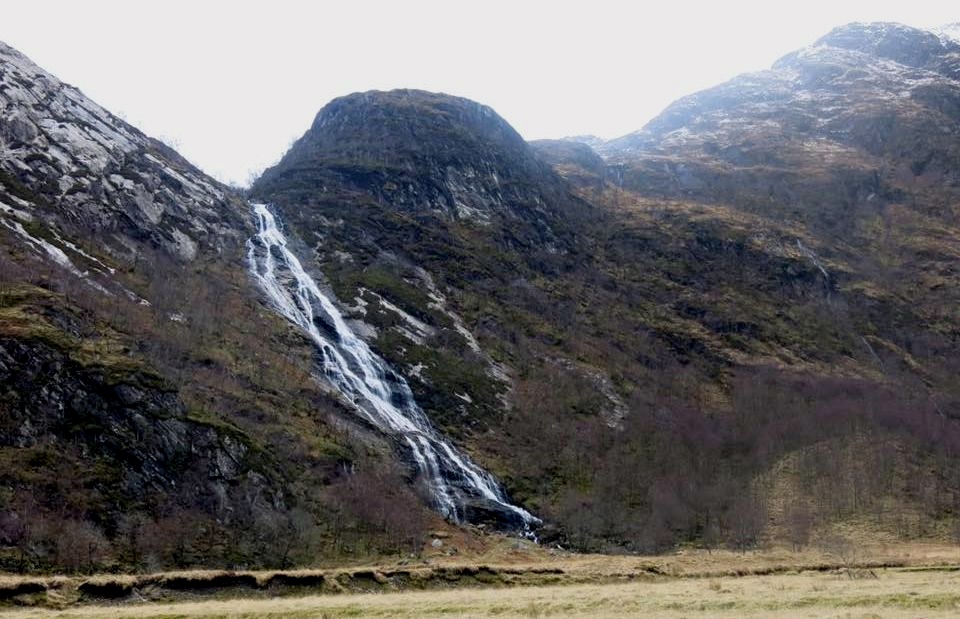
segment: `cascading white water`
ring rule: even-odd
[[[372,425],[395,438],[408,448],[420,475],[426,484],[439,512],[447,518],[459,522],[463,519],[466,503],[473,499],[481,499],[492,503],[526,528],[541,521],[523,509],[511,504],[497,481],[454,447],[436,431],[416,402],[407,382],[350,329],[339,310],[321,290],[287,246],[287,241],[270,210],[263,204],[252,204],[258,225],[258,234],[248,242],[249,270],[278,312],[302,329],[312,338],[321,354],[323,375]]]

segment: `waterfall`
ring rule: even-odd
[[[287,246],[287,241],[274,216],[265,204],[252,204],[259,232],[248,243],[248,269],[277,312],[308,334],[320,352],[322,376],[338,390],[362,417],[408,450],[419,475],[426,485],[436,509],[445,517],[456,522],[463,522],[467,505],[473,503],[483,504],[507,515],[519,528],[528,529],[541,521],[527,511],[512,504],[495,478],[472,462],[437,431],[417,404],[405,379],[395,371],[349,328],[340,312],[329,297],[325,295]]]

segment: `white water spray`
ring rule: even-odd
[[[535,516],[511,503],[497,481],[460,452],[437,432],[415,401],[407,382],[349,328],[339,310],[321,290],[287,246],[287,241],[270,210],[263,204],[253,204],[258,226],[258,234],[248,242],[248,258],[250,271],[277,311],[308,334],[321,352],[323,375],[355,408],[365,419],[409,449],[419,474],[426,483],[437,510],[448,519],[459,522],[464,519],[466,502],[479,499],[491,503],[525,529],[540,522]]]

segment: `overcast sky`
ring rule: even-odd
[[[224,181],[245,184],[252,174],[277,161],[289,144],[306,130],[318,110],[331,99],[355,91],[409,87],[461,95],[491,105],[527,139],[592,133],[609,139],[638,129],[673,100],[744,72],[765,68],[785,53],[814,41],[835,26],[852,21],[896,21],[926,28],[960,20],[960,5],[956,1],[814,0],[788,2],[717,0],[712,2],[599,0],[577,2],[498,0],[308,2],[304,0],[229,1],[167,0],[155,2],[123,0],[19,0],[2,2],[0,38],[144,131],[167,141],[207,172]]]

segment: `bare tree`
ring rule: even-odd
[[[827,534],[820,538],[818,545],[823,552],[836,558],[841,561],[844,565],[849,566],[855,563],[857,558],[857,547],[850,539],[839,533],[833,532]]]
[[[754,548],[758,545],[765,526],[766,514],[764,507],[760,501],[755,497],[748,495],[739,498],[734,502],[726,514],[727,534],[727,542],[730,547],[743,553],[747,550]]]
[[[814,518],[810,509],[805,504],[800,504],[788,508],[784,516],[784,523],[787,537],[794,551],[798,552],[804,548],[809,544],[814,522]]]
[[[60,523],[59,530],[55,540],[55,564],[69,571],[93,571],[99,567],[107,556],[109,545],[102,532],[90,522],[67,520]]]

